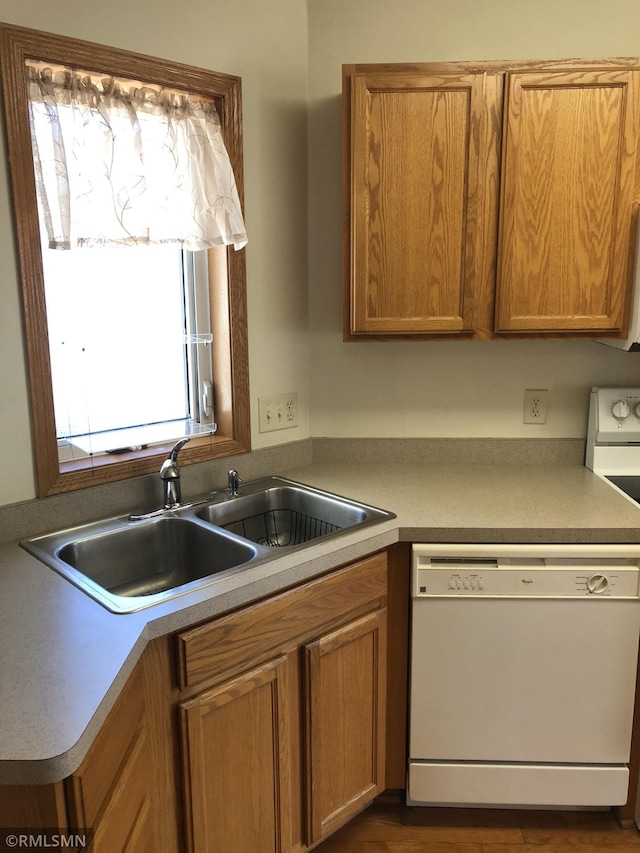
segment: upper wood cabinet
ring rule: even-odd
[[[345,155],[345,340],[450,337],[483,339],[495,336],[623,336],[628,319],[639,188],[640,92],[638,60],[604,60],[598,63],[573,60],[548,64],[464,63],[343,67]]]
[[[486,307],[493,287],[493,251],[483,243],[494,228],[497,193],[500,78],[496,75],[452,73],[416,75],[389,73],[355,74],[351,79],[352,116],[351,179],[351,333],[360,334],[471,333],[478,324],[485,325],[488,319],[477,314]]]
[[[498,275],[495,332],[622,332],[625,328],[629,278],[628,272],[634,210],[637,204],[636,171],[640,125],[638,71],[624,70],[510,73],[506,80]]]

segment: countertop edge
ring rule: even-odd
[[[79,767],[95,740],[109,712],[117,700],[128,678],[146,648],[148,641],[145,637],[145,628],[96,710],[89,724],[77,742],[66,751],[56,756],[41,759],[9,760],[0,761],[0,785],[41,785],[57,783],[72,775]]]

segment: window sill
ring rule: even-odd
[[[48,492],[48,496],[151,474],[157,474],[163,460],[170,452],[175,442],[171,441],[164,444],[120,454],[105,454],[101,456],[78,458],[59,464],[59,473]],[[180,454],[181,466],[210,461],[251,451],[250,440],[242,441],[226,435],[211,434],[207,436],[194,437],[183,449]]]
[[[183,419],[115,430],[70,437],[58,441],[59,463],[71,462],[80,458],[110,455],[120,455],[142,450],[154,445],[164,445],[181,439],[213,435],[217,429],[216,424],[201,425],[190,419]]]

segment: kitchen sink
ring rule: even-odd
[[[223,573],[243,568],[255,558],[258,550],[252,543],[240,540],[225,531],[198,524],[190,519],[167,514],[153,519],[138,521],[113,519],[22,542],[23,547],[114,612],[131,612],[188,591]]]
[[[260,545],[269,547],[290,548],[302,545],[318,538],[336,534],[351,528],[395,517],[391,513],[280,478],[269,478],[250,485],[242,494],[221,503],[210,503],[196,512],[198,518],[225,529]]]
[[[230,495],[225,491],[215,492],[170,510],[161,510],[140,516],[113,518],[22,541],[22,547],[110,610],[117,613],[133,612],[194,590],[227,576],[275,558],[278,549],[289,550],[306,547],[320,538],[337,536],[349,530],[394,518],[392,513],[278,477],[271,477],[241,485],[240,495]]]

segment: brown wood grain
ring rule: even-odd
[[[395,790],[405,788],[408,750],[407,731],[408,705],[409,639],[409,604],[411,543],[397,543],[388,550],[389,573],[387,645],[387,698],[386,721],[386,788]]]
[[[497,93],[497,78],[489,85],[485,75],[377,74],[351,76],[350,106],[351,150],[349,257],[351,320],[348,334],[471,334],[477,322],[474,314],[484,302],[479,298],[484,289],[482,250],[492,246],[484,238],[487,188],[497,189],[497,136],[492,130],[490,98]]]
[[[62,781],[49,785],[24,785],[16,786],[5,785],[0,787],[0,829],[36,829],[44,827],[65,829],[69,826],[64,787],[64,783]]]
[[[304,641],[316,631],[337,623],[350,614],[386,603],[387,561],[385,553],[380,553],[364,560],[248,607],[179,634],[177,638],[178,660],[178,677],[181,688],[193,687],[210,678],[220,679],[231,672],[264,660],[290,646],[296,641]]]
[[[344,340],[422,340],[507,337],[624,337],[628,322],[640,194],[638,57],[623,58],[343,65],[344,218],[343,222]],[[416,107],[422,81],[477,79],[471,111],[455,111],[455,97],[444,87],[421,91],[425,102]],[[446,170],[460,161],[460,140],[468,137],[464,169],[465,203],[461,206],[456,188],[460,172]],[[457,315],[453,309],[456,277],[459,299]],[[503,127],[503,81],[508,83]]]
[[[509,74],[507,86],[499,260],[496,309],[496,331],[535,333],[541,331],[624,332],[630,274],[629,263],[630,222],[636,222],[635,174],[638,151],[638,71],[595,71]]]
[[[120,774],[124,772],[133,743],[140,738],[144,722],[145,706],[141,668],[136,668],[106,720],[91,748],[77,771],[66,781],[72,825],[94,827],[107,799],[110,790]]]
[[[146,733],[144,729],[140,729],[137,736],[132,743],[126,761],[104,805],[104,810],[97,821],[90,825],[94,827],[94,853],[113,853],[118,850],[127,853],[142,853],[157,850],[158,844],[152,820],[148,755]]]
[[[387,554],[381,553],[181,634],[177,638],[179,682],[188,692],[180,707],[189,708],[206,696],[227,696],[226,687],[279,654],[284,668],[282,681],[287,691],[287,764],[291,781],[287,808],[289,853],[302,853],[310,843],[345,821],[384,788],[386,689],[386,637]],[[332,728],[337,715],[349,728],[350,757],[342,756],[339,741],[327,741],[327,731]],[[326,793],[331,790],[334,815],[328,823],[323,817],[315,835],[310,822],[327,807]],[[305,663],[311,649],[322,651],[322,663],[311,677]],[[218,833],[219,844],[240,843],[229,825]],[[324,766],[310,756],[311,744],[317,757],[320,736],[330,764]],[[320,773],[330,772],[330,784],[321,784],[314,775],[316,788],[312,791],[311,768]],[[234,761],[230,752],[215,768],[220,775],[236,772],[223,761]],[[326,683],[326,671],[337,673],[330,685]],[[245,779],[248,795],[256,782]],[[201,684],[209,685],[194,696],[194,687]],[[358,794],[354,805],[353,788]]]
[[[181,774],[179,769],[182,765],[177,716],[177,708],[180,696],[175,682],[175,647],[172,636],[163,636],[151,641],[146,647],[140,662],[143,672],[145,699],[145,725],[147,736],[149,760],[148,770],[152,795],[152,818],[154,829],[153,837],[159,846],[157,853],[171,853],[182,850],[184,846],[184,794]]]
[[[65,781],[67,806],[71,826],[94,829],[94,848],[97,853],[111,853],[115,850],[130,851],[144,851],[158,849],[159,840],[155,818],[159,802],[149,742],[150,728],[146,715],[143,664],[139,664],[134,670],[83,762],[75,773]]]
[[[56,438],[40,238],[28,115],[25,62],[28,58],[137,80],[214,98],[242,205],[244,200],[242,98],[240,77],[220,73],[27,28],[0,25],[0,62],[22,294],[32,420],[33,449],[36,465],[37,493],[40,497],[158,471],[161,458],[172,445],[120,456],[83,460],[59,465]],[[224,355],[214,368],[214,380],[228,390],[224,397],[220,431],[211,439],[193,439],[181,454],[181,463],[189,464],[239,453],[250,449],[250,416],[245,251],[226,247],[226,264],[213,263],[213,269],[224,272],[227,290],[226,309],[212,316],[214,338],[219,337],[218,349],[226,344]]]
[[[385,788],[386,643],[386,608],[359,618],[305,646],[305,685],[306,775],[308,843],[315,843],[343,824]]]
[[[379,800],[330,838],[314,848],[319,853],[620,853],[640,850],[640,834],[635,828],[622,828],[611,811],[586,812],[521,810],[513,809],[481,809],[410,807]]]
[[[212,853],[221,849],[242,853],[288,853],[290,840],[289,715],[286,680],[287,658],[283,656],[181,704],[180,709],[184,748],[188,849],[196,853]]]

